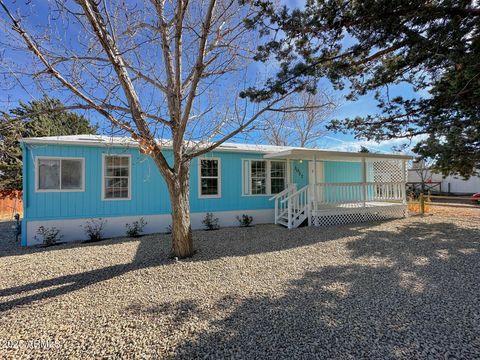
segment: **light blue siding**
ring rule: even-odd
[[[242,196],[242,159],[263,159],[263,154],[245,153],[212,152],[204,157],[213,157],[220,158],[221,164],[221,198],[213,198],[205,199],[199,198],[198,189],[198,159],[193,159],[191,170],[191,191],[190,204],[192,212],[205,212],[226,211],[250,209],[255,210],[273,208],[274,203],[268,199],[272,196],[264,195],[256,195]]]
[[[29,146],[25,151],[25,203],[25,216],[27,220],[93,217],[125,216],[159,214],[169,214],[171,210],[167,188],[165,183],[152,159],[139,153],[136,148],[111,148],[87,146],[44,145],[40,146]],[[221,159],[221,198],[199,198],[198,189],[198,159],[193,159],[191,166],[191,176],[190,180],[191,192],[190,203],[192,212],[221,211],[252,209],[268,209],[274,206],[267,195],[251,196],[242,196],[242,159],[262,159],[264,154],[248,153],[213,152],[205,157],[213,156]],[[85,158],[85,192],[35,192],[35,165],[34,160],[36,156],[81,157]],[[102,154],[131,154],[132,168],[131,200],[102,200]],[[170,161],[171,153],[166,150],[166,156]]]
[[[139,153],[136,148],[130,148],[65,145],[24,145],[24,215],[26,220],[82,218],[87,217],[101,217],[170,214],[171,210],[168,192],[165,183],[152,159]],[[192,212],[210,212],[269,209],[274,207],[269,195],[242,196],[242,159],[262,159],[264,154],[256,153],[222,152],[207,153],[206,157],[221,158],[221,198],[199,198],[198,189],[198,159],[192,160],[190,184],[191,188],[190,203]],[[35,165],[34,160],[36,156],[81,157],[85,159],[85,192],[35,192]],[[131,200],[102,200],[102,154],[130,154],[132,161]],[[362,182],[361,163],[337,162],[325,161],[325,182]],[[308,161],[292,161],[291,175],[293,180],[300,188],[308,183]],[[165,153],[168,160],[172,158],[168,149]]]
[[[324,165],[325,183],[354,183],[363,181],[363,173],[362,163],[358,162],[341,162],[325,161]],[[360,188],[354,187],[356,188],[349,188],[349,192],[345,196],[345,189],[339,188],[331,188],[326,191],[325,196],[327,201],[332,201],[335,199],[340,199],[349,200],[353,202],[358,201],[363,201],[363,192]]]
[[[303,187],[309,183],[308,174],[308,161],[302,161],[296,160],[291,162],[293,183],[297,184],[297,188],[299,189]]]
[[[324,166],[325,182],[330,183],[360,182],[362,182],[362,162],[357,162],[325,161]]]
[[[137,214],[153,214],[162,213],[169,210],[169,203],[165,191],[165,184],[152,160],[140,154],[137,149],[117,148],[101,148],[86,146],[48,146],[30,147],[30,155],[27,159],[27,166],[31,175],[27,180],[27,195],[26,218],[31,219],[64,218],[76,218],[88,216],[115,216]],[[34,159],[37,156],[83,157],[85,161],[85,192],[35,192]],[[132,200],[102,200],[102,154],[130,154],[132,158]]]

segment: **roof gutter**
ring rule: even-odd
[[[263,157],[269,159],[281,158],[284,159],[313,159],[314,155],[319,160],[326,160],[359,159],[378,158],[389,159],[410,160],[414,158],[413,156],[401,154],[392,154],[370,153],[346,152],[334,151],[311,149],[292,149],[268,154]]]
[[[132,148],[138,148],[139,146],[138,142],[133,141],[124,143],[118,142],[109,141],[93,140],[84,140],[80,141],[76,140],[68,140],[56,139],[56,140],[36,138],[26,138],[20,140],[20,144],[21,143],[32,145],[56,145],[79,146],[102,147]],[[229,147],[228,146],[224,147],[220,146],[211,151],[214,152],[230,152],[249,153],[266,154],[273,153],[273,151],[264,150],[258,149],[245,149]],[[172,145],[166,145],[166,144],[161,147],[167,149],[172,149]]]

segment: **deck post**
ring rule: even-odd
[[[274,223],[277,224],[278,216],[278,203],[279,199],[277,199],[279,198],[275,199],[275,208]]]
[[[407,173],[406,164],[406,160],[402,160],[402,171],[403,177],[402,192],[402,196],[403,204],[406,205],[407,203],[406,187],[407,179]]]
[[[310,202],[309,202],[307,206],[308,216],[308,226],[312,226],[312,206]]]
[[[363,206],[365,209],[366,205],[366,202],[368,193],[367,188],[367,166],[365,157],[362,157],[362,169],[363,169],[362,173],[363,191]]]
[[[293,177],[291,169],[291,161],[289,157],[287,160],[287,170],[288,184],[293,184]]]
[[[316,167],[317,159],[315,153],[313,156],[313,160],[314,178],[313,196],[313,200],[316,206],[317,200],[317,165]]]
[[[288,208],[287,212],[288,222],[287,227],[288,225],[288,229],[291,229],[293,224],[292,223],[293,214],[292,209],[292,200],[288,200],[288,205],[287,203]]]

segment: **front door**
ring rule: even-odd
[[[324,166],[323,162],[317,160],[316,165],[316,179],[317,183],[323,183],[324,181]],[[314,184],[315,180],[314,163],[315,162],[311,161],[309,163],[309,185]]]
[[[309,183],[308,176],[308,168],[307,161],[299,160],[295,160],[291,162],[292,166],[292,169],[291,167],[292,175],[292,182],[296,184],[297,185],[297,189],[301,189]]]
[[[311,185],[310,190],[310,198],[313,201],[315,195],[318,202],[322,202],[324,198],[324,188],[321,186],[314,186],[315,182],[315,177],[317,183],[324,183],[324,163],[320,161],[315,162],[316,164],[316,177],[315,175],[314,162],[310,160],[309,165],[309,185]]]

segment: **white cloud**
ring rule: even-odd
[[[324,144],[320,147],[326,148],[330,150],[343,151],[351,151],[355,152],[360,150],[362,146],[368,149],[373,152],[380,152],[391,153],[393,147],[397,147],[404,144],[408,145],[407,149],[411,149],[415,144],[422,140],[426,138],[427,135],[419,135],[414,137],[411,139],[394,139],[383,141],[377,142],[373,140],[355,140],[347,141],[336,138],[329,136],[324,136]]]

